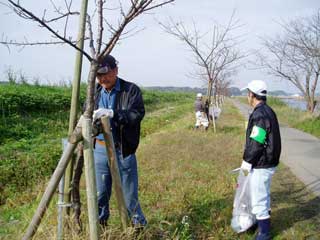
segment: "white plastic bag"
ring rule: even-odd
[[[212,119],[214,116],[214,119],[218,119],[222,111],[222,109],[218,107],[212,106],[210,106],[209,109],[209,115]]]
[[[216,107],[215,107],[213,111],[213,116],[214,114],[215,119],[218,119],[220,115],[222,110],[220,109],[222,108]]]
[[[232,228],[235,232],[240,233],[245,231],[255,224],[256,220],[254,215],[253,215],[251,210],[252,210],[250,194],[250,181],[251,173],[250,173],[246,176],[241,168],[239,171],[239,175],[237,181],[237,187],[234,200],[233,207],[233,212],[232,216],[231,225]]]

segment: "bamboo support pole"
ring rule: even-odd
[[[88,212],[89,218],[89,222],[90,240],[99,240],[99,230],[98,226],[99,226],[98,216],[97,195],[96,180],[95,173],[94,158],[93,153],[92,130],[92,122],[90,118],[84,118],[82,131],[84,140],[83,141],[83,148],[84,160],[85,172],[87,199]]]
[[[212,121],[214,132],[215,134],[216,132],[216,122],[214,114],[214,108],[213,110],[213,114]],[[213,107],[214,107],[214,106],[213,105]]]
[[[58,240],[62,240],[63,238],[63,229],[64,219],[63,215],[64,201],[64,189],[65,179],[63,174],[59,183],[58,190],[58,204],[57,202],[58,210],[58,214],[57,221],[58,219],[57,231],[57,235],[56,239]],[[62,139],[62,148],[64,152],[67,143],[67,139]]]
[[[79,105],[80,86],[82,66],[82,61],[83,55],[80,51],[76,51],[76,56],[74,74],[73,82],[72,87],[72,93],[70,113],[69,120],[69,124],[68,135],[70,136],[72,133],[76,124]],[[82,50],[84,46],[84,39],[86,23],[87,12],[88,0],[83,0],[80,13],[80,17],[78,34],[77,39],[77,47]],[[71,198],[71,192],[72,188],[70,183],[72,178],[73,170],[73,161],[70,161],[67,168],[65,172],[65,179],[64,192],[65,192],[63,201],[70,204]],[[71,208],[67,207],[65,213],[69,214]]]
[[[106,117],[102,117],[101,119],[103,134],[105,139],[106,147],[107,152],[109,161],[109,165],[112,177],[113,183],[114,188],[118,206],[118,210],[120,215],[123,231],[124,230],[129,226],[129,222],[127,209],[122,188],[120,175],[118,165],[114,142],[111,130],[110,124],[110,120]]]
[[[67,166],[71,158],[76,147],[78,142],[82,140],[82,135],[80,130],[81,128],[81,118],[78,124],[73,133],[70,137],[68,142],[55,170],[49,181],[48,185],[44,193],[36,211],[22,239],[23,240],[28,240],[32,238],[36,232],[44,214],[45,214],[47,208],[58,185],[61,178],[64,173]]]
[[[58,204],[57,202],[58,208],[58,214],[57,221],[58,219],[57,231],[57,235],[56,239],[58,240],[62,240],[63,238],[63,225],[64,221],[63,216],[63,209],[64,199],[63,201],[64,195],[64,176],[62,176],[60,182],[59,181],[58,194],[59,194],[58,199]]]
[[[22,239],[23,240],[28,240],[32,238],[37,230],[38,227],[42,219],[43,215],[44,215],[53,195],[64,172],[68,163],[72,156],[75,148],[76,148],[76,143],[68,143],[64,152],[59,162],[57,167],[54,172],[50,180],[36,211],[33,217],[31,222],[28,227],[26,232]]]

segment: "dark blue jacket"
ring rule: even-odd
[[[139,87],[133,83],[124,80],[119,78],[120,84],[120,92],[118,92],[116,96],[113,121],[114,130],[114,140],[116,148],[120,148],[124,157],[125,157],[135,152],[139,144],[140,134],[140,124],[145,114],[144,101],[143,103],[142,93]],[[98,108],[100,97],[100,91],[102,87],[100,84],[97,84],[95,94],[95,109],[99,109]]]

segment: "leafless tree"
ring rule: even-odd
[[[72,39],[66,35],[66,26],[63,30],[61,34],[58,30],[51,27],[50,23],[63,19],[67,19],[72,15],[76,15],[79,13],[70,9],[72,1],[65,1],[67,10],[64,12],[51,1],[58,16],[48,19],[46,17],[46,11],[45,9],[42,16],[37,16],[31,11],[25,8],[20,1],[7,0],[7,3],[1,3],[12,9],[17,14],[24,19],[36,22],[42,27],[48,30],[52,35],[54,41],[43,42],[46,43],[66,43],[78,51],[81,51],[90,63],[90,71],[88,79],[88,83],[85,116],[91,118],[93,111],[93,97],[96,74],[97,69],[100,62],[106,55],[110,54],[116,44],[122,35],[129,33],[124,31],[128,24],[140,15],[174,1],[175,0],[132,0],[125,4],[123,4],[119,0],[119,6],[113,9],[118,9],[120,13],[120,17],[117,21],[117,25],[112,25],[110,19],[104,16],[106,10],[111,9],[107,7],[107,1],[103,0],[95,0],[96,8],[94,13],[96,17],[98,27],[96,36],[94,36],[91,19],[88,15],[88,37],[90,40],[90,52],[79,49]],[[3,44],[12,45],[31,45],[37,43],[25,41],[19,42],[9,40],[11,41],[2,41]],[[109,38],[105,43],[104,40],[107,36]],[[66,21],[65,27],[67,24],[67,20]]]
[[[272,38],[267,38],[263,40],[263,44],[265,52],[258,54],[258,65],[266,70],[268,74],[290,82],[297,87],[307,102],[307,107],[308,111],[313,112],[316,105],[315,97],[320,71],[320,9],[316,13],[309,17],[301,17],[291,21],[280,23],[283,31],[282,34]]]
[[[223,73],[222,75],[221,73],[219,80],[218,80],[216,85],[217,99],[217,104],[220,105],[223,103],[224,99],[224,97],[229,95],[228,90],[232,82],[231,77],[234,73]]]
[[[174,36],[186,44],[192,52],[194,56],[195,62],[198,67],[197,76],[201,79],[206,81],[208,85],[207,92],[207,99],[211,100],[212,94],[214,97],[214,102],[216,102],[217,91],[220,80],[224,79],[224,76],[234,73],[239,64],[239,60],[246,56],[238,50],[237,47],[240,42],[240,36],[234,36],[233,34],[235,30],[241,27],[238,20],[235,20],[234,13],[233,13],[225,27],[217,24],[213,24],[212,28],[204,34],[199,31],[195,23],[193,25],[192,29],[187,28],[184,23],[175,23],[172,20],[170,24],[161,24],[165,31]]]
[[[41,27],[51,33],[51,40],[42,42],[31,42],[25,39],[21,42],[2,37],[1,43],[7,46],[24,46],[46,44],[57,44],[62,43],[67,44],[76,50],[81,52],[87,59],[90,63],[86,101],[86,107],[83,116],[79,121],[73,133],[69,138],[70,147],[67,150],[68,154],[64,154],[59,162],[47,189],[44,195],[25,236],[27,240],[33,236],[38,226],[52,195],[52,189],[55,189],[70,158],[70,152],[72,152],[75,144],[85,137],[81,133],[82,122],[85,122],[88,130],[85,135],[90,137],[94,135],[91,128],[87,126],[92,125],[92,116],[94,108],[94,96],[96,75],[99,65],[106,55],[110,54],[117,43],[123,36],[126,37],[130,32],[125,30],[130,23],[143,13],[149,12],[154,9],[165,5],[175,0],[148,0],[112,1],[100,0],[90,1],[95,4],[93,16],[87,15],[87,32],[86,36],[89,40],[89,52],[77,46],[77,41],[74,41],[67,33],[69,18],[73,15],[78,15],[79,13],[71,10],[72,0],[64,0],[65,6],[63,11],[61,7],[56,6],[53,0],[50,1],[54,9],[55,17],[47,17],[47,9],[44,10],[42,16],[38,16],[32,11],[23,6],[22,1],[7,0],[6,2],[0,2],[1,5],[4,5],[16,13],[20,17],[29,21],[35,22]],[[63,29],[56,29],[56,23],[64,20],[64,25]],[[106,14],[110,11],[119,11],[117,19],[113,19],[114,14]],[[90,146],[86,151],[91,151]],[[94,155],[91,153],[88,159]],[[96,33],[94,27],[97,26]],[[96,23],[92,24],[95,19]]]

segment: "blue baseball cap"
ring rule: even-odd
[[[111,70],[112,70],[116,68],[118,63],[114,57],[110,55],[106,55],[105,58],[104,58],[99,66],[99,68],[97,72],[99,74],[105,74],[109,72]]]

